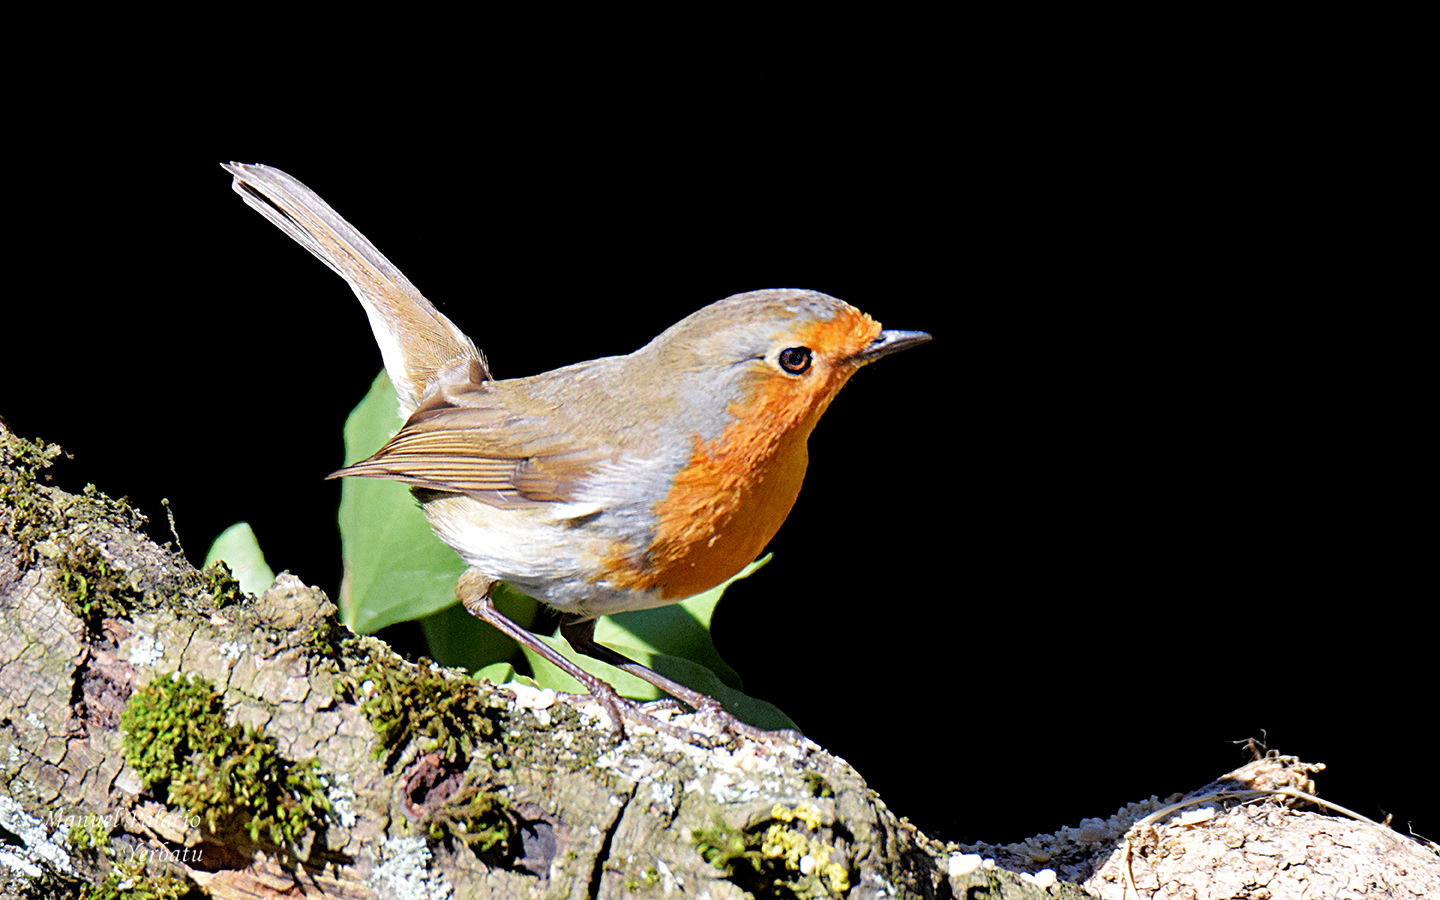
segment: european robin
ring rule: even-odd
[[[570,674],[604,705],[618,728],[623,714],[692,740],[695,735],[651,716],[500,613],[490,599],[495,584],[504,581],[563,613],[561,633],[576,650],[638,676],[738,733],[758,733],[721,710],[717,702],[593,641],[594,620],[600,615],[672,604],[721,583],[759,556],[793,507],[808,463],[808,436],[838,391],[863,364],[931,339],[924,332],[884,330],[874,319],[836,298],[810,290],[758,290],[720,300],[688,316],[633,353],[582,362],[530,377],[495,381],[475,344],[418,292],[390,262],[316,194],[278,168],[231,163],[232,187],[250,205],[344,278],[361,299],[407,422],[374,456],[331,475],[385,478],[409,484],[436,534],[469,565],[455,591],[467,610]]]

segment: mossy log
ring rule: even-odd
[[[1049,851],[987,863],[930,840],[890,811],[850,766],[811,743],[741,741],[709,750],[632,726],[620,742],[587,699],[477,682],[460,672],[404,661],[377,640],[351,635],[324,594],[285,574],[259,597],[242,595],[223,569],[197,571],[177,552],[146,537],[140,515],[94,490],[77,496],[46,485],[43,471],[56,452],[0,433],[0,840],[0,892],[8,896],[196,897],[241,898],[317,896],[347,898],[706,896],[713,897],[1084,897],[1078,884],[1036,875]],[[1071,839],[1091,857],[1063,875],[1086,878],[1119,851],[1123,827]]]

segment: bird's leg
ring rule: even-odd
[[[647,714],[634,702],[621,697],[610,684],[581,668],[532,634],[509,619],[496,608],[491,598],[496,582],[471,567],[462,574],[456,588],[456,594],[468,612],[491,625],[518,643],[538,654],[582,685],[605,709],[618,733],[624,733],[622,713],[657,730],[693,743],[698,735],[694,732],[655,718]]]
[[[715,699],[672,680],[594,640],[595,619],[578,620],[576,616],[567,614],[561,618],[560,630],[563,637],[577,651],[642,679],[698,711],[723,708]]]
[[[577,616],[567,614],[561,618],[560,633],[576,651],[601,661],[641,679],[689,705],[703,718],[709,718],[719,723],[724,730],[761,740],[778,737],[794,739],[793,732],[770,732],[745,723],[724,709],[720,701],[672,680],[594,640],[595,619],[579,621]]]

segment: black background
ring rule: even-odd
[[[16,432],[58,442],[75,455],[56,477],[136,499],[160,541],[169,537],[159,498],[169,497],[191,560],[232,521],[250,521],[271,563],[335,594],[341,573],[335,520],[343,420],[381,365],[364,316],[343,282],[239,201],[218,161],[266,162],[299,177],[354,223],[483,348],[500,378],[635,349],[688,312],[735,292],[779,285],[819,289],[850,301],[891,327],[932,331],[934,342],[867,368],[841,394],[813,436],[806,490],[772,547],[776,560],[720,605],[716,642],[756,695],[780,705],[825,747],[853,762],[895,810],[942,839],[1008,841],[1203,783],[1247,759],[1232,743],[1268,730],[1271,747],[1330,764],[1320,791],[1366,814],[1440,835],[1433,794],[1434,568],[1423,582],[1418,428],[1434,408],[1415,399],[1414,298],[1397,273],[1414,246],[1387,227],[1381,203],[1350,169],[1318,100],[1344,79],[1298,82],[1259,70],[1248,86],[1079,58],[1048,68],[1017,46],[1017,56],[980,65],[934,47],[896,66],[833,62],[687,89],[652,71],[531,88],[476,77],[439,94],[381,79],[260,91],[234,85],[185,102],[108,98],[33,143],[8,199],[24,234],[12,238],[0,409]],[[767,53],[745,49],[718,66],[763,68]],[[403,629],[387,636],[418,653]]]

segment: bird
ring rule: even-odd
[[[303,183],[274,166],[222,162],[243,200],[342,277],[360,298],[399,400],[402,428],[372,456],[329,475],[388,479],[408,484],[435,534],[467,563],[455,593],[466,610],[569,674],[599,701],[618,730],[627,718],[694,742],[697,732],[655,717],[503,615],[491,600],[502,581],[561,613],[561,635],[576,651],[635,675],[717,722],[721,731],[765,739],[774,735],[736,719],[711,698],[664,676],[593,640],[597,616],[673,604],[726,581],[759,556],[790,513],[802,486],[811,432],[839,390],[863,365],[932,339],[926,332],[889,330],[851,304],[815,290],[769,289],[737,294],[702,307],[630,354],[596,358],[524,378],[495,379],[477,345],[418,291],[370,242]]]

